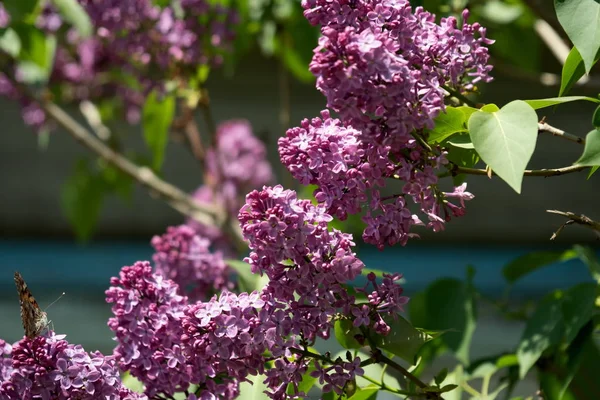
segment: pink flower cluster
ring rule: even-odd
[[[463,215],[465,211],[448,202],[442,192],[437,189],[436,171],[447,163],[444,152],[430,150],[418,142],[426,140],[426,129],[432,128],[434,119],[445,107],[446,87],[459,92],[472,89],[475,83],[490,80],[487,45],[493,42],[485,37],[485,29],[478,24],[467,24],[468,12],[463,12],[463,22],[460,27],[454,17],[444,18],[437,24],[434,15],[418,7],[413,11],[408,1],[338,0],[303,0],[304,14],[312,24],[321,25],[321,36],[309,68],[317,78],[317,88],[327,97],[327,106],[339,114],[341,119],[332,119],[327,111],[323,111],[321,117],[303,121],[300,127],[290,129],[279,142],[280,160],[301,183],[318,185],[314,196],[333,215],[341,219],[366,209],[363,239],[382,248],[386,245],[403,244],[412,236],[411,226],[423,224],[419,216],[411,211],[410,202],[416,203],[428,221],[426,225],[437,232],[451,216]],[[379,191],[389,179],[405,181],[401,194],[382,198]]]
[[[0,367],[0,400],[30,400],[34,399],[53,400],[70,400],[74,399],[89,400],[101,399],[112,400],[147,400],[147,397],[130,391],[122,385],[119,372],[113,356],[104,356],[98,352],[87,353],[81,346],[71,344],[64,340],[64,335],[56,335],[51,331],[46,334],[32,339],[25,338],[11,346],[0,340],[2,351]]]
[[[186,225],[181,225],[174,227],[169,227],[166,233],[161,236],[153,236],[151,243],[155,250],[153,257],[156,272],[164,277],[172,280],[178,285],[180,290],[192,300],[205,300],[224,289],[234,289],[233,276],[233,271],[226,265],[221,252],[212,253],[209,248],[211,244],[209,240],[200,236],[190,227]]]
[[[114,110],[124,110],[125,116],[130,123],[138,123],[145,96],[154,88],[161,88],[165,80],[197,75],[198,68],[205,66],[219,66],[234,37],[233,25],[237,24],[237,13],[220,5],[204,0],[183,0],[161,6],[151,0],[78,0],[92,22],[93,36],[84,40],[75,29],[65,26],[60,15],[51,2],[44,2],[44,7],[35,24],[46,34],[58,35],[58,44],[49,83],[51,87],[58,88],[63,101],[81,100],[104,101],[121,101]],[[0,74],[0,94],[21,101],[23,108],[23,118],[27,124],[36,128],[48,127],[44,113],[39,107],[19,95],[4,76]],[[0,3],[0,27],[9,26],[11,18]],[[18,66],[14,73],[18,79],[21,73]]]
[[[218,124],[215,145],[207,151],[205,166],[205,184],[195,191],[193,196],[196,201],[206,204],[217,204],[223,207],[231,215],[235,215],[243,203],[245,194],[251,190],[259,188],[273,181],[273,171],[269,162],[265,145],[254,135],[250,123],[245,120],[231,120]],[[207,226],[189,218],[186,224],[193,228],[200,236],[208,238],[215,249],[221,250],[227,256],[232,256],[236,253],[232,243],[234,239],[227,236],[225,232],[214,226]]]

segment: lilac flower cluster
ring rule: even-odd
[[[463,22],[460,27],[454,17],[443,18],[438,25],[433,15],[418,7],[413,11],[408,0],[386,1],[361,0],[355,1],[303,0],[304,14],[312,24],[321,25],[321,36],[309,68],[317,78],[317,88],[327,97],[327,106],[339,114],[341,119],[331,119],[328,111],[323,111],[321,119],[304,120],[300,127],[290,129],[278,143],[282,162],[301,183],[318,185],[314,196],[331,214],[341,219],[366,207],[364,240],[381,248],[398,243],[405,244],[409,238],[417,235],[410,232],[412,225],[425,225],[410,209],[410,199],[428,219],[427,226],[436,231],[441,230],[450,217],[464,214],[464,210],[449,202],[438,189],[436,171],[447,163],[444,152],[419,144],[426,139],[426,130],[433,128],[433,120],[445,107],[446,87],[459,92],[472,89],[475,83],[490,80],[487,45],[491,43],[480,24],[467,24],[468,12],[463,12]],[[405,182],[401,194],[386,198],[381,196],[379,190],[389,178]]]
[[[69,344],[62,335],[55,335],[52,331],[34,338],[24,338],[13,346],[8,346],[4,341],[0,341],[3,350],[0,391],[0,400],[24,400],[37,399],[70,400],[74,399],[91,400],[102,398],[108,400],[140,400],[148,398],[130,391],[122,385],[114,357],[106,357],[98,352],[87,353],[81,346]],[[12,358],[5,358],[8,354]]]
[[[128,371],[145,384],[145,394],[149,396],[171,396],[178,392],[191,393],[189,399],[235,398],[239,393],[239,384],[251,375],[264,374],[268,395],[275,399],[306,397],[298,386],[312,362],[316,369],[313,374],[323,382],[325,391],[343,392],[347,384],[363,373],[360,358],[341,359],[313,358],[306,350],[319,338],[327,339],[336,320],[349,318],[355,325],[386,335],[390,329],[383,319],[400,311],[407,300],[397,282],[400,276],[387,274],[378,286],[373,276],[368,278],[373,290],[363,289],[368,294],[369,304],[359,304],[344,286],[361,274],[364,264],[354,255],[352,236],[327,227],[332,218],[323,207],[297,198],[295,192],[276,186],[249,193],[238,217],[245,238],[249,243],[251,253],[247,259],[254,273],[265,273],[271,279],[261,292],[234,294],[223,288],[221,295],[204,302],[188,303],[188,299],[179,295],[177,283],[159,274],[170,270],[162,265],[155,274],[148,262],[140,262],[122,269],[119,277],[111,280],[111,287],[106,293],[114,315],[109,321],[109,326],[116,335],[117,345],[114,355],[120,368]],[[190,254],[196,238],[188,228],[171,228],[166,235],[153,239],[157,249],[156,264],[185,265],[184,274],[191,276],[193,269],[180,254]],[[194,278],[183,279],[178,270],[173,276],[185,284]]]
[[[148,262],[137,262],[133,266],[123,267],[119,276],[111,279],[111,287],[106,292],[106,302],[113,304],[112,309],[114,316],[109,319],[108,326],[115,333],[118,344],[114,352],[119,367],[144,383],[147,396],[152,397],[158,393],[172,395],[177,392],[186,390],[190,384],[190,370],[180,365],[183,356],[179,345],[182,332],[180,321],[188,298],[177,294],[178,288],[174,282],[152,272],[152,268]]]
[[[151,243],[155,250],[153,257],[156,272],[176,283],[183,294],[187,295],[191,301],[206,300],[214,294],[224,289],[232,290],[234,286],[233,279],[233,271],[226,265],[220,252],[211,253],[209,249],[210,243],[208,239],[201,237],[190,227],[186,225],[181,225],[174,227],[169,227],[166,233],[161,236],[153,236]]]
[[[160,88],[167,79],[185,79],[196,74],[199,67],[208,65],[217,66],[222,63],[222,54],[227,51],[234,36],[232,26],[238,21],[235,12],[206,0],[184,0],[161,7],[151,0],[78,0],[90,17],[94,32],[91,38],[83,39],[74,28],[64,28],[63,21],[51,2],[46,2],[36,22],[37,27],[48,33],[60,36],[49,85],[60,89],[61,100],[69,102],[75,100],[112,101],[118,99],[121,103],[114,109],[123,109],[129,123],[137,123],[145,96],[155,87]],[[27,124],[37,128],[46,126],[43,111],[21,99],[24,104],[23,116]],[[11,17],[0,7],[0,26],[8,25]],[[16,95],[10,84],[11,90],[0,90],[0,95]]]
[[[318,337],[327,339],[338,315],[353,315],[359,307],[343,285],[356,278],[361,272],[364,266],[352,250],[352,236],[334,229],[330,231],[327,223],[333,219],[322,206],[315,206],[308,200],[298,200],[295,192],[277,186],[249,193],[238,217],[241,224],[244,237],[248,242],[251,252],[246,261],[250,263],[253,273],[266,273],[270,280],[263,290],[263,297],[275,323],[276,337],[281,339],[268,347],[274,355],[282,355],[290,352],[297,357],[279,359],[272,368],[265,372],[273,398],[283,398],[288,384],[298,385],[299,380],[307,368],[307,361],[292,350],[302,343],[312,345]],[[332,390],[341,395],[346,384],[362,373],[359,359],[335,362],[328,368],[316,362],[319,379],[326,383],[324,390]],[[398,308],[406,299],[394,296],[387,282],[381,297],[390,302],[399,301]],[[394,306],[389,303],[382,311],[389,312]],[[364,320],[360,325],[377,327]]]
[[[195,200],[205,204],[217,203],[225,208],[231,215],[235,215],[243,203],[245,194],[252,190],[273,182],[273,172],[267,157],[266,146],[254,135],[250,123],[245,120],[231,120],[218,124],[215,141],[215,146],[207,151],[205,165],[206,171],[205,176],[206,184],[197,189],[193,196]],[[231,245],[232,239],[227,237],[218,227],[204,225],[190,218],[186,223],[196,230],[200,236],[208,238],[215,249],[222,250],[225,255],[232,255],[236,253]]]

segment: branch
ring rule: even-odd
[[[557,210],[545,210],[549,213],[560,215],[569,219],[567,222],[563,223],[551,237],[550,240],[554,240],[561,232],[567,225],[575,224],[579,224],[587,227],[593,230],[600,239],[600,222],[595,221],[586,216],[582,214],[579,215],[571,212],[565,212]]]
[[[568,133],[562,130],[552,126],[548,124],[542,120],[542,122],[538,123],[538,128],[539,132],[544,132],[552,134],[554,136],[561,137],[568,140],[575,142],[579,144],[585,144],[585,139]]]
[[[571,166],[553,169],[527,170],[524,171],[524,176],[550,177],[568,174],[578,172],[590,167],[587,166],[575,165]],[[463,174],[476,175],[488,175],[488,170],[484,169],[479,169],[463,167],[454,164],[450,168],[450,173],[453,175]],[[493,172],[492,170],[492,175],[497,175]]]
[[[217,217],[220,211],[215,208],[197,203],[193,198],[180,189],[156,176],[150,168],[137,166],[122,155],[111,149],[82,126],[59,107],[50,101],[41,101],[34,97],[46,114],[61,126],[74,138],[94,153],[121,171],[157,194],[176,210],[205,224],[215,226]]]

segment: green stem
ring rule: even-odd
[[[383,390],[393,393],[402,395],[407,396],[418,396],[419,394],[420,393],[415,393],[392,388],[386,385],[382,382],[379,382],[372,378],[363,375],[361,377],[369,382],[374,384],[378,386]]]
[[[477,108],[477,104],[459,92],[453,89],[446,85],[442,85],[442,88],[461,101],[465,104],[475,108]]]

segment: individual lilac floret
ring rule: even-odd
[[[183,365],[184,359],[181,352],[180,339],[182,331],[180,322],[184,308],[187,304],[187,298],[177,294],[179,288],[173,281],[165,279],[160,275],[152,273],[152,268],[148,262],[138,262],[131,266],[122,268],[118,277],[111,278],[111,286],[106,292],[106,301],[113,304],[112,311],[114,316],[109,319],[108,326],[116,335],[117,346],[114,351],[118,366],[124,371],[128,371],[145,385],[146,394],[150,397],[163,393],[169,396],[188,388],[191,382],[190,377],[191,371]]]
[[[113,356],[105,356],[98,352],[88,353],[79,345],[73,345],[64,340],[65,335],[56,335],[51,331],[45,334],[34,338],[24,338],[12,347],[12,371],[4,377],[0,386],[0,400],[26,400],[35,399],[70,400],[74,399],[89,400],[101,399],[110,400],[140,400],[148,398],[130,391],[123,386],[120,377],[118,368]]]
[[[192,228],[186,225],[181,225],[167,228],[167,232],[161,236],[153,236],[151,243],[156,252],[153,256],[156,272],[173,281],[179,285],[179,289],[193,301],[200,300],[207,300],[215,293],[225,289],[231,290],[234,286],[233,277],[233,271],[226,265],[220,252],[211,253],[209,248],[210,244],[209,240],[198,236]]]

